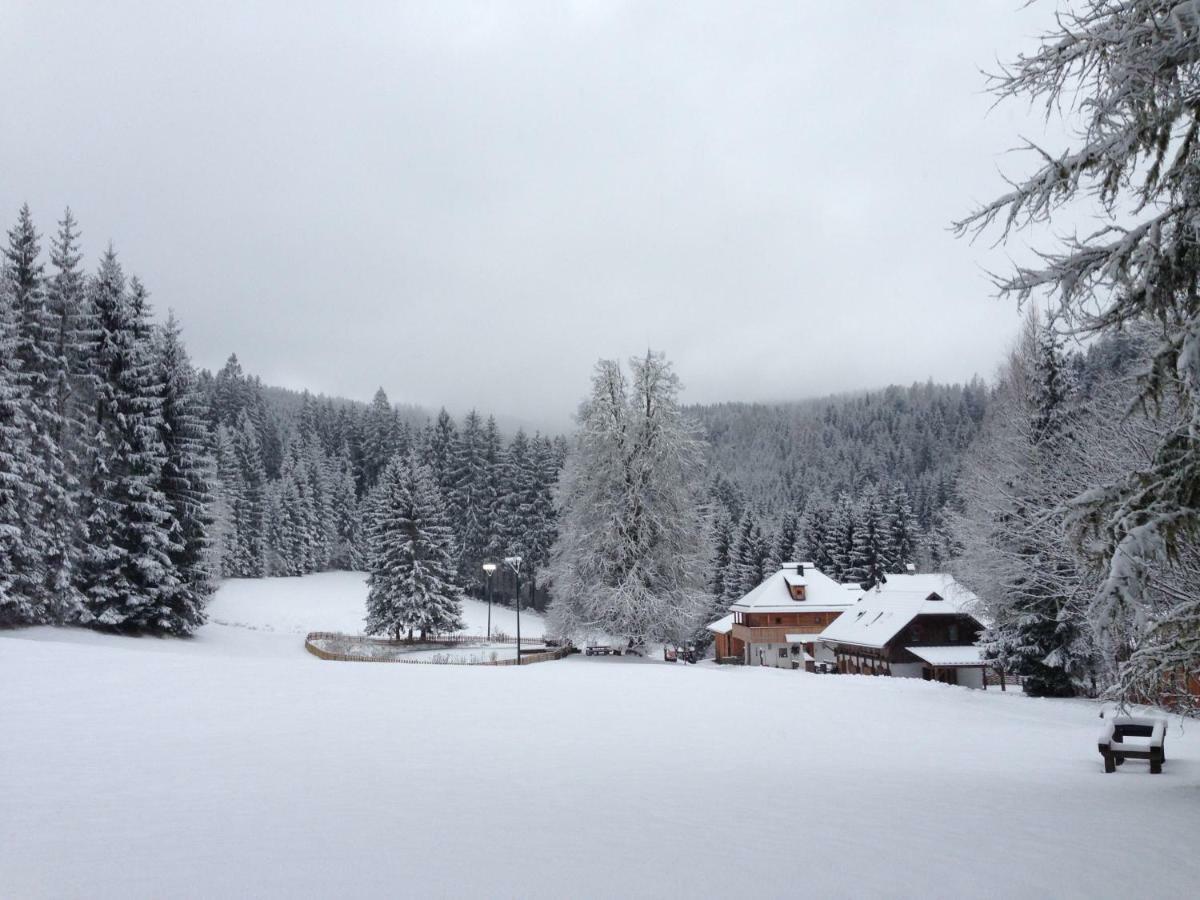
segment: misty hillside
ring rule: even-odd
[[[722,477],[735,487],[742,500],[772,515],[801,508],[814,492],[832,498],[843,492],[856,495],[865,484],[899,481],[906,487],[923,529],[929,527],[931,514],[944,506],[952,493],[961,454],[978,434],[989,397],[988,387],[978,379],[964,385],[922,384],[780,404],[734,402],[690,406],[689,410],[703,425],[711,445],[710,460],[713,477]]]
[[[961,455],[977,435],[988,403],[989,388],[979,379],[964,385],[918,384],[783,403],[731,402],[691,405],[687,409],[702,425],[710,446],[710,477],[725,502],[738,515],[746,504],[772,517],[800,510],[814,493],[831,500],[844,492],[855,497],[865,485],[897,482],[906,487],[921,528],[929,528],[933,515],[952,498]],[[303,405],[305,393],[264,384],[260,392],[281,434],[263,443],[282,445]],[[397,418],[417,430],[427,425],[437,414],[415,405],[396,404]],[[328,417],[344,407],[361,417],[370,404],[321,396],[315,399]],[[497,415],[503,433],[515,432]]]

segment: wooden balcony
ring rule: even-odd
[[[823,626],[817,627],[809,625],[778,625],[753,627],[735,623],[732,627],[732,636],[746,643],[762,643],[783,644],[788,643],[787,634],[809,634],[816,636],[823,630]]]

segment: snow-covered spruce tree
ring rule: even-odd
[[[28,507],[22,512],[24,543],[40,559],[36,572],[25,572],[39,621],[61,622],[72,618],[78,606],[72,578],[72,539],[67,523],[74,519],[69,474],[60,439],[65,429],[57,401],[58,387],[68,379],[67,363],[57,352],[55,323],[47,303],[46,285],[38,235],[27,205],[22,207],[3,253],[4,278],[8,283],[14,319],[18,393],[22,407],[29,453],[26,477],[29,483]]]
[[[903,485],[898,482],[893,484],[887,496],[889,537],[891,548],[891,566],[888,571],[901,574],[906,572],[909,564],[915,564],[918,538],[917,525],[908,494]]]
[[[850,579],[855,557],[857,511],[852,497],[846,493],[842,493],[833,508],[830,521],[828,551],[830,570],[826,573],[836,580],[842,581]]]
[[[62,548],[57,567],[58,579],[53,588],[56,608],[52,617],[58,621],[71,621],[84,605],[77,585],[76,562],[84,552],[85,531],[80,522],[78,503],[90,438],[90,425],[94,393],[94,376],[90,366],[90,351],[95,335],[94,316],[87,295],[87,278],[82,268],[77,223],[68,207],[51,244],[51,274],[47,284],[47,306],[50,314],[55,363],[52,372],[55,414],[58,430],[53,434],[62,468],[62,489],[56,492],[57,507],[52,513],[50,532],[52,546]]]
[[[531,444],[529,460],[532,484],[526,542],[527,552],[530,561],[529,582],[534,605],[538,605],[538,574],[548,567],[553,546],[557,537],[557,515],[553,498],[560,468],[553,440],[536,434]]]
[[[33,487],[29,474],[32,459],[29,444],[29,433],[19,390],[19,372],[16,352],[16,325],[12,291],[7,278],[0,276],[0,627],[30,624],[43,620],[44,607],[40,602],[37,588],[42,582],[40,571],[41,562],[33,545],[28,541],[24,521],[27,510],[31,507]]]
[[[884,573],[893,570],[890,521],[877,488],[872,484],[865,488],[857,506],[853,549],[849,570],[844,574],[848,579],[873,586],[886,578]]]
[[[458,433],[456,424],[448,412],[442,408],[428,433],[428,438],[424,446],[424,460],[434,474],[440,492],[446,497],[453,489],[454,458],[457,452]]]
[[[754,511],[747,509],[737,530],[737,537],[731,548],[729,562],[723,579],[727,599],[731,601],[738,599],[751,591],[773,572],[776,567],[772,558],[771,544],[761,525],[759,517]]]
[[[448,523],[445,506],[431,470],[414,453],[394,458],[382,475],[373,507],[372,547],[366,625],[367,633],[412,637],[417,630],[423,639],[431,635],[457,631],[464,627],[460,612],[463,593],[456,580],[454,538]]]
[[[232,433],[239,486],[237,501],[234,511],[237,540],[235,545],[236,555],[231,561],[231,570],[225,574],[232,577],[262,577],[265,573],[264,521],[266,476],[258,433],[247,412],[243,411]]]
[[[234,577],[242,554],[238,529],[237,511],[244,502],[244,485],[238,460],[233,433],[226,425],[220,425],[215,430],[212,440],[216,471],[216,477],[214,486],[215,500],[213,507],[214,523],[212,533],[215,554],[219,564],[219,572],[222,577]]]
[[[814,496],[809,498],[805,511],[801,519],[795,555],[799,561],[812,562],[817,569],[831,577],[836,579],[835,568],[832,555],[833,519],[833,508],[823,497]]]
[[[358,523],[356,489],[354,474],[348,447],[343,443],[342,448],[336,457],[330,457],[328,461],[330,496],[330,507],[332,515],[331,532],[333,536],[330,565],[340,569],[353,569],[354,555],[353,549],[357,540],[356,531]]]
[[[209,569],[208,532],[213,522],[210,509],[213,499],[208,478],[212,467],[207,452],[202,403],[196,388],[195,375],[181,337],[179,325],[172,314],[157,336],[158,379],[161,384],[161,428],[164,455],[160,478],[160,489],[172,512],[169,554],[174,565],[176,581],[173,589],[163,590],[159,629],[181,635],[190,633],[205,621],[204,606],[213,589],[216,574]]]
[[[561,476],[558,491],[559,535],[552,554],[550,577],[556,599],[549,610],[553,629],[568,637],[600,632],[634,640],[686,640],[700,624],[709,601],[703,583],[709,553],[707,512],[703,502],[704,445],[695,425],[682,413],[678,402],[679,380],[662,354],[650,353],[631,361],[631,382],[616,361],[601,360],[595,368],[590,396],[580,406],[575,447]]]
[[[728,511],[722,508],[717,508],[711,518],[709,543],[711,554],[707,572],[706,586],[711,599],[702,624],[706,624],[725,615],[730,604],[726,583],[737,533]],[[712,636],[701,628],[697,633],[704,646]]]
[[[522,556],[521,586],[527,597],[531,597],[539,566],[544,565],[544,560],[534,558],[532,521],[537,490],[537,483],[533,466],[531,444],[523,429],[518,429],[502,456],[501,492],[497,499],[497,528],[499,533],[501,556]]]
[[[503,538],[499,524],[502,517],[505,500],[506,486],[505,448],[495,418],[490,415],[484,427],[483,443],[484,465],[488,480],[486,491],[486,497],[489,503],[486,519],[486,555],[494,559],[503,557],[505,553]]]
[[[384,390],[381,386],[376,392],[365,417],[363,431],[363,462],[365,489],[369,489],[375,485],[391,457],[396,452],[395,417],[393,409]]]
[[[475,587],[479,584],[481,568],[486,554],[488,525],[492,504],[489,494],[490,474],[486,468],[483,421],[475,410],[471,410],[465,418],[452,463],[452,476],[453,488],[447,497],[447,503],[456,535],[459,541],[460,554],[458,562],[460,577],[464,584]]]
[[[104,433],[89,484],[88,551],[80,566],[86,603],[81,620],[98,628],[130,632],[178,633],[180,626],[169,602],[180,585],[171,554],[179,549],[172,541],[177,532],[170,506],[160,487],[166,451],[163,444],[162,389],[156,366],[146,291],[135,277],[127,286],[111,246],[103,259],[91,294],[101,328],[93,360],[99,383],[97,425]]]
[[[1032,53],[1021,56],[992,80],[996,96],[1044,102],[1047,115],[1070,115],[1076,144],[1058,155],[1035,148],[1038,162],[1030,176],[1013,180],[1010,190],[957,224],[960,233],[978,233],[999,222],[1004,237],[1025,227],[1051,221],[1062,207],[1086,199],[1106,225],[1087,235],[1064,238],[1057,247],[1042,251],[1039,264],[1020,267],[999,282],[1000,291],[1021,301],[1040,291],[1051,295],[1062,323],[1081,335],[1109,334],[1140,320],[1154,322],[1160,337],[1151,355],[1141,398],[1151,404],[1176,403],[1180,413],[1176,426],[1163,436],[1150,460],[1109,485],[1084,491],[1074,505],[1073,519],[1079,543],[1108,561],[1108,572],[1094,598],[1093,617],[1106,631],[1148,634],[1152,618],[1159,639],[1145,655],[1142,671],[1200,671],[1200,643],[1186,625],[1177,629],[1156,609],[1155,582],[1173,561],[1188,553],[1200,534],[1200,116],[1195,99],[1200,87],[1200,14],[1194,4],[1167,0],[1079,0],[1056,15],[1054,26]],[[1129,699],[1142,687],[1157,692],[1154,680],[1134,679],[1131,669],[1118,693]]]
[[[775,549],[773,555],[773,560],[776,564],[781,565],[786,562],[795,560],[796,548],[799,536],[799,520],[794,512],[789,511],[785,513],[781,519],[779,528],[775,538]]]
[[[1082,467],[1076,462],[1079,446],[1070,423],[1072,407],[1062,376],[1066,365],[1050,328],[1028,319],[1018,347],[1005,367],[982,434],[968,455],[961,486],[966,500],[965,511],[954,519],[954,528],[963,548],[954,565],[957,577],[982,599],[990,624],[982,639],[988,656],[1007,671],[1026,676],[1026,691],[1037,696],[1068,696],[1079,690],[1092,692],[1096,670],[1095,650],[1085,612],[1095,585],[1064,538],[1062,526],[1065,505],[1081,486]]]
[[[734,526],[728,512],[723,509],[717,509],[712,517],[710,546],[711,554],[706,583],[709,592],[715,599],[715,608],[723,608],[726,593],[725,580],[733,549],[735,538]]]

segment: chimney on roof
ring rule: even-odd
[[[804,564],[801,562],[796,564],[796,572],[798,576],[804,576]]]

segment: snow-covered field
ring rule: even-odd
[[[355,575],[226,584],[210,609],[215,623],[191,641],[136,640],[45,629],[0,633],[0,673],[7,701],[0,711],[0,895],[5,897],[428,896],[686,896],[1171,897],[1200,895],[1200,722],[1170,729],[1164,775],[1153,776],[1137,761],[1106,777],[1095,747],[1097,704],[1033,699],[913,681],[576,657],[528,667],[397,666],[319,661],[301,648],[305,630],[358,630],[363,588]]]

